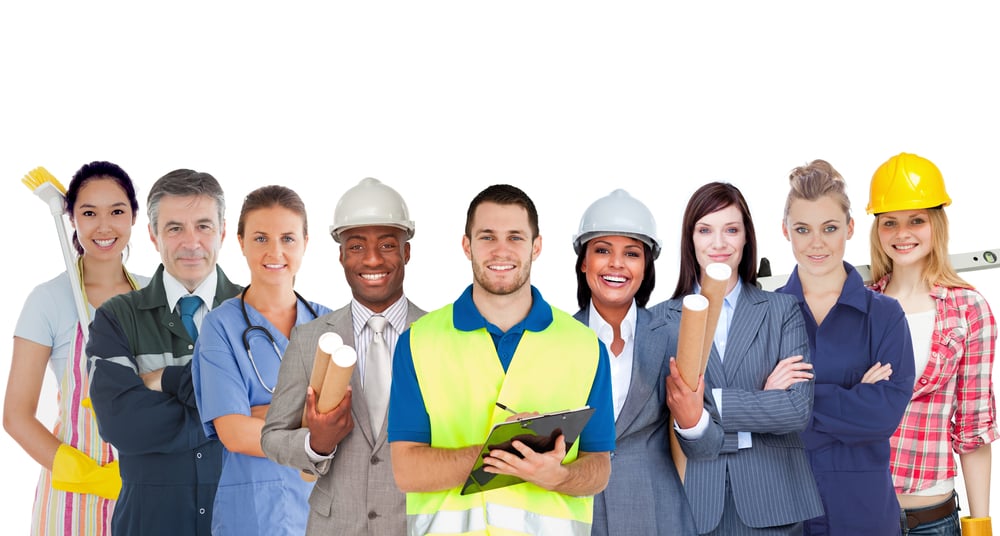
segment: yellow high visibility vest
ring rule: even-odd
[[[598,340],[594,332],[564,312],[552,308],[553,322],[543,333],[524,331],[506,375],[490,335],[485,328],[470,332],[454,329],[452,304],[422,317],[411,326],[410,341],[414,367],[431,425],[431,447],[458,448],[483,444],[493,424],[504,421],[508,414],[495,406],[497,400],[519,411],[537,411],[542,413],[586,406],[596,372],[600,353]],[[410,535],[554,535],[589,535],[592,521],[593,498],[568,496],[525,483],[463,496],[461,486],[445,491],[407,494],[408,531]],[[564,464],[576,460],[579,444],[577,440],[567,454]]]

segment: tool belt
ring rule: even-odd
[[[907,529],[913,529],[920,525],[937,521],[955,513],[959,508],[957,495],[953,494],[951,498],[937,505],[914,509],[902,509],[902,517]]]

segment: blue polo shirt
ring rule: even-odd
[[[431,444],[430,418],[427,413],[413,363],[409,340],[410,330],[406,330],[399,338],[393,357],[392,385],[387,429],[388,441],[407,441]],[[453,320],[455,328],[462,331],[473,331],[484,328],[491,336],[504,371],[508,369],[524,331],[543,332],[553,321],[552,309],[535,287],[531,287],[532,305],[526,318],[505,332],[486,320],[477,309],[472,299],[471,284],[453,305]],[[596,409],[579,437],[581,451],[590,452],[613,451],[615,434],[609,358],[605,346],[601,342],[599,361],[587,404]]]

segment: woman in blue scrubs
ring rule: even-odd
[[[308,238],[304,203],[295,192],[282,186],[266,186],[252,192],[245,198],[238,224],[238,239],[250,271],[251,281],[242,294],[225,302],[207,316],[202,326],[192,363],[193,384],[200,414],[207,436],[220,439],[224,446],[223,469],[215,500],[212,527],[212,535],[300,535],[305,533],[312,484],[302,480],[295,469],[280,465],[264,457],[260,444],[261,431],[278,375],[281,359],[293,327],[310,321],[328,312],[328,308],[305,300],[293,290],[295,276],[301,264]]]
[[[802,435],[826,513],[805,523],[805,535],[900,535],[899,508],[889,469],[889,442],[910,399],[914,376],[912,344],[902,308],[897,301],[867,289],[855,268],[843,260],[847,240],[852,237],[854,226],[843,178],[829,163],[819,160],[792,170],[782,230],[791,243],[797,265],[782,292],[796,296],[804,316],[815,375],[813,414],[807,428]]]

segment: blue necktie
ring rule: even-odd
[[[180,298],[178,307],[182,323],[192,339],[196,341],[198,336],[198,331],[194,321],[193,315],[203,303],[201,298],[197,296],[185,296]]]

